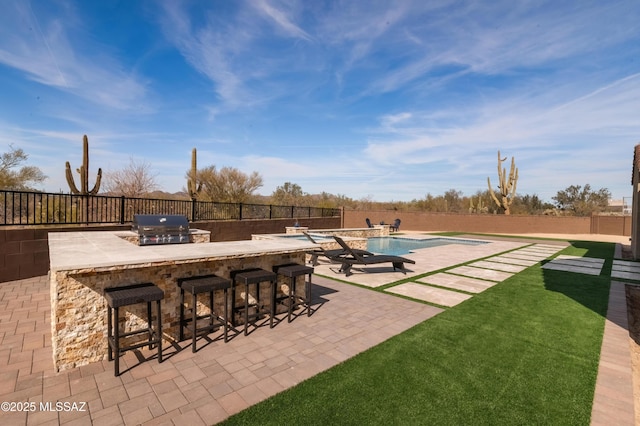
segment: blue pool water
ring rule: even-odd
[[[469,240],[445,238],[419,239],[415,239],[394,237],[372,237],[367,240],[367,250],[374,253],[394,255],[404,255],[409,253],[413,250],[452,244],[475,245],[486,244],[486,241]]]
[[[404,255],[412,252],[412,250],[434,247],[451,244],[474,245],[486,244],[485,241],[457,239],[443,237],[426,239],[416,239],[397,237],[372,237],[367,239],[367,250],[373,253],[395,255]],[[312,238],[317,242],[335,241],[331,235],[311,234]],[[288,235],[281,235],[280,238],[294,239],[297,240],[308,241],[304,235],[300,234],[292,234]]]

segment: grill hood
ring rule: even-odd
[[[139,245],[173,244],[190,242],[189,235],[189,224],[186,216],[180,215],[134,215],[132,227],[132,231],[138,234],[139,238]]]

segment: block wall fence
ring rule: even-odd
[[[396,218],[401,219],[401,230],[462,232],[523,234],[530,233],[585,234],[599,234],[631,236],[631,216],[609,216],[573,217],[509,215],[455,214],[412,212],[384,211],[368,210],[370,211],[343,210],[343,228],[366,226],[366,218],[370,219],[372,224],[378,224],[382,221],[387,224],[392,224]]]
[[[342,217],[314,218],[299,219],[299,224],[313,229],[326,229],[364,227],[367,216],[374,224],[382,222],[391,223],[397,218],[401,219],[401,230],[523,234],[532,233],[631,235],[631,216],[554,217],[548,216],[519,216],[460,214],[445,214],[386,211],[363,211],[343,210]],[[18,229],[0,229],[0,283],[48,274],[49,269],[48,232],[66,232],[82,230],[130,230],[130,225],[116,226],[25,227]],[[211,241],[249,240],[253,234],[285,233],[285,227],[294,226],[295,220],[290,219],[273,219],[267,220],[217,221],[204,221],[191,223],[190,227],[211,231]]]

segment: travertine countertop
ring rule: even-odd
[[[199,259],[222,259],[231,257],[294,252],[312,249],[316,246],[310,242],[289,239],[253,240],[191,244],[178,244],[143,246],[138,246],[129,242],[118,236],[118,232],[112,231],[87,231],[85,232],[50,232],[48,238],[49,242],[50,266],[51,271],[75,270],[89,268],[95,269],[108,268],[115,266],[132,266],[171,261],[182,262]]]

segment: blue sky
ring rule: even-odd
[[[235,167],[248,174],[256,170],[265,178],[259,193],[268,195],[285,182],[297,183],[307,193],[325,192],[381,201],[407,201],[456,189],[469,196],[487,188],[487,177],[497,182],[497,151],[515,160],[519,169],[518,194],[537,194],[546,201],[568,186],[590,184],[595,189],[607,187],[615,198],[629,197],[633,148],[640,140],[640,4],[637,0],[605,1],[322,1],[249,0],[245,1],[123,1],[5,0],[0,18],[0,152],[7,152],[10,143],[30,154],[29,164],[39,166],[48,177],[41,190],[68,192],[64,176],[65,160],[75,168],[81,163],[82,134],[89,135],[92,182],[98,167],[107,172],[124,168],[131,160],[149,163],[162,190],[173,192],[183,189],[193,146],[198,149],[198,166]]]

